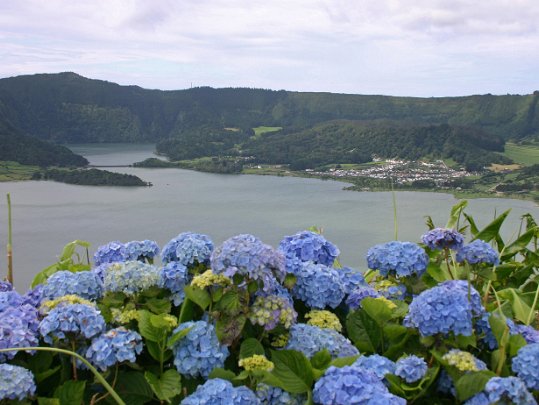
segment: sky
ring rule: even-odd
[[[170,90],[201,86],[224,87],[249,87],[303,91],[430,97],[482,94],[528,94],[539,89],[539,0],[90,0],[0,0],[0,78],[27,74],[72,71],[89,78],[156,89]]]

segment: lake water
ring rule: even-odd
[[[154,239],[162,246],[181,232],[190,231],[209,234],[216,244],[238,233],[252,233],[273,246],[277,246],[282,237],[315,225],[323,228],[325,236],[340,247],[342,264],[365,270],[365,255],[369,247],[393,239],[394,229],[392,195],[388,192],[355,192],[341,190],[345,185],[339,182],[297,178],[244,175],[221,175],[174,169],[115,168],[111,169],[136,175],[155,186],[149,188],[97,187],[69,185],[55,182],[36,181],[0,183],[0,275],[6,275],[5,246],[7,242],[7,214],[5,193],[12,193],[15,284],[19,290],[25,289],[35,274],[48,265],[53,263],[65,244],[78,238],[92,243],[91,254],[100,245],[112,240]],[[431,215],[438,226],[444,226],[450,209],[458,200],[448,194],[398,191],[397,195],[399,239],[417,242],[426,229],[424,216]],[[537,219],[539,210],[533,202],[504,199],[471,199],[467,212],[473,215],[480,226],[487,224],[496,213],[513,208],[504,228],[507,239],[517,231],[521,215],[530,211]],[[92,165],[129,164],[152,156],[153,145],[78,145],[71,148],[88,158]]]

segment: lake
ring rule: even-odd
[[[149,188],[95,187],[71,185],[46,181],[0,183],[0,243],[1,249],[0,275],[6,275],[5,246],[7,242],[7,214],[5,193],[10,192],[13,206],[13,237],[15,284],[20,291],[24,290],[36,273],[54,262],[65,244],[78,238],[92,243],[91,255],[99,245],[114,240],[126,241],[152,238],[162,246],[181,232],[190,231],[209,234],[216,245],[235,234],[252,233],[275,247],[284,236],[315,225],[323,228],[325,237],[339,246],[341,253],[341,264],[361,269],[366,269],[365,255],[369,247],[393,239],[394,229],[392,194],[388,192],[361,192],[343,191],[344,183],[301,178],[246,175],[220,175],[176,169],[115,168],[111,170],[134,174],[155,186]],[[417,242],[426,229],[424,216],[431,215],[438,226],[445,225],[450,208],[459,200],[448,194],[416,192],[397,192],[398,222],[398,239]],[[530,212],[537,218],[539,209],[533,202],[507,199],[471,199],[467,212],[473,215],[480,226],[484,226],[498,213],[513,208],[504,228],[504,234],[508,239],[517,232],[521,214]],[[153,156],[153,145],[83,145],[71,146],[71,150],[83,155],[94,165],[125,165]]]

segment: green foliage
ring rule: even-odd
[[[79,169],[75,170],[57,169],[48,169],[34,174],[33,179],[40,180],[51,180],[71,184],[101,186],[129,186],[133,187],[148,186],[152,184],[142,181],[138,176],[123,173],[119,173],[96,169]]]
[[[175,369],[170,369],[166,371],[159,377],[147,370],[143,375],[158,399],[170,403],[173,398],[181,394],[182,390],[181,381],[181,376]]]

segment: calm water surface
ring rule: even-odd
[[[15,281],[18,289],[23,290],[39,270],[54,262],[65,244],[76,239],[88,240],[92,245],[91,254],[100,245],[112,240],[154,239],[162,246],[180,232],[191,231],[209,234],[216,244],[238,233],[252,233],[275,247],[284,236],[314,225],[323,227],[325,236],[340,247],[342,264],[362,269],[366,267],[364,256],[369,247],[393,239],[394,229],[392,198],[389,192],[354,192],[342,190],[343,182],[283,177],[211,174],[175,169],[114,168],[110,169],[137,175],[155,186],[148,188],[94,187],[39,181],[0,183],[0,245],[3,253],[7,240],[7,213],[4,193],[11,192],[13,208],[14,255]],[[450,208],[458,201],[449,194],[414,192],[397,192],[399,239],[417,242],[425,229],[424,215],[431,215],[438,226],[445,224]],[[527,212],[539,217],[539,209],[532,202],[504,199],[479,199],[470,201],[468,210],[482,227],[497,213],[513,208],[503,232],[508,239],[518,228],[520,216]],[[129,164],[152,156],[153,145],[78,145],[71,148],[88,158],[92,165],[116,165]],[[7,269],[3,258],[0,262],[0,274],[4,275]]]

